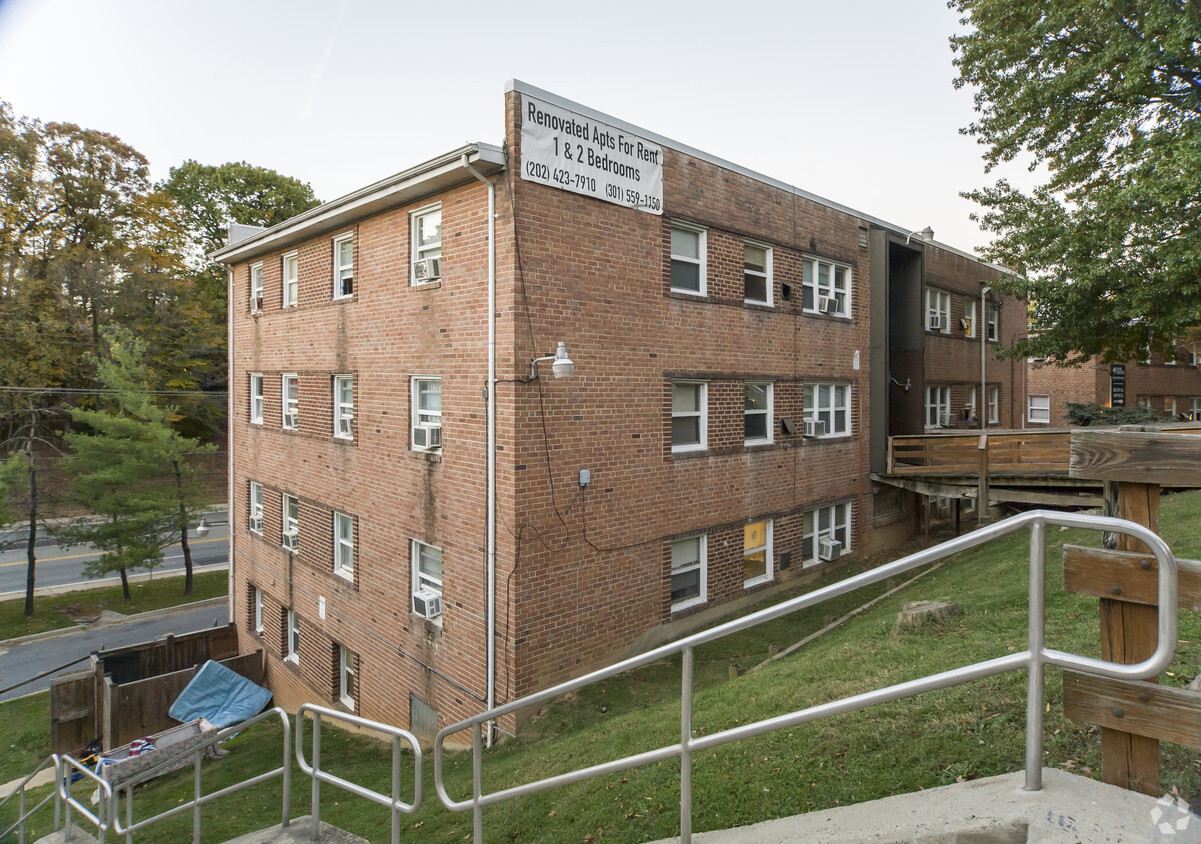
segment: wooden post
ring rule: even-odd
[[[988,471],[988,434],[981,434],[978,443],[978,460],[977,517],[979,526],[988,523],[989,494]]]
[[[1157,608],[1102,597],[1099,602],[1102,659],[1129,664],[1149,658],[1155,650],[1158,627]],[[1154,796],[1159,795],[1159,744],[1157,740],[1109,728],[1102,727],[1103,782]],[[1117,484],[1117,495],[1114,515],[1145,526],[1158,534],[1159,522],[1159,485],[1124,481]],[[1148,552],[1142,542],[1120,533],[1117,538],[1118,551]]]
[[[961,510],[962,498],[956,496],[954,500],[954,534],[957,538],[961,533]]]

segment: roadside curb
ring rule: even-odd
[[[119,576],[52,586],[35,588],[35,597],[53,596],[120,585],[121,581]],[[181,568],[164,571],[139,572],[128,575],[128,579],[131,584],[166,578],[182,577],[186,576],[186,570]],[[228,562],[193,567],[193,573],[197,574],[228,569]],[[0,602],[19,599],[23,600],[25,596],[25,589],[0,593]]]
[[[226,605],[228,601],[228,596],[218,596],[213,598],[125,616],[116,621],[102,623],[78,624],[67,627],[0,641],[0,648],[8,648],[59,637],[88,630],[96,630],[109,628],[127,623],[146,621],[192,610]]]

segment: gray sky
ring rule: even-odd
[[[261,2],[257,0],[152,0],[0,0],[0,94],[19,114],[74,123],[116,134],[149,157],[156,179],[189,157],[205,163],[245,160],[308,181],[325,201],[470,141],[501,142],[504,82],[514,77],[639,126],[913,230],[932,224],[937,239],[967,250],[985,242],[958,193],[993,180],[984,174],[977,144],[957,131],[974,117],[970,91],[955,91],[948,37],[960,27],[942,0],[799,0],[791,2],[671,2],[614,0],[505,3],[356,0]]]

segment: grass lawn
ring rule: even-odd
[[[766,657],[769,644],[789,645],[887,588],[882,584],[706,646],[696,652],[694,728],[702,734],[1025,648],[1027,541],[1019,534],[963,555],[792,656],[730,681],[729,664],[755,665]],[[694,830],[717,829],[1022,769],[1024,762],[1025,675],[1014,673],[885,705],[695,754],[693,762]],[[484,764],[485,789],[493,790],[679,741],[679,659],[667,660],[579,691],[543,710],[520,734],[487,754]],[[646,841],[678,834],[678,763],[664,762],[502,804],[484,811],[486,840],[523,842]],[[1047,640],[1051,647],[1099,657],[1097,600],[1062,593],[1062,544],[1099,544],[1099,535],[1051,529],[1048,540]],[[1046,765],[1100,778],[1099,729],[1063,718],[1060,672],[1047,670]],[[205,842],[216,842],[279,820],[280,783],[228,797],[205,808]],[[332,771],[382,791],[390,781],[388,750],[369,739],[332,730],[323,734],[322,758]],[[260,725],[228,743],[231,756],[204,764],[206,791],[279,763],[280,729]],[[470,813],[449,814],[438,802],[432,783],[432,758],[427,758],[423,809],[403,819],[403,841],[470,841]],[[1201,491],[1164,498],[1160,530],[1179,556],[1201,557]],[[387,811],[326,786],[322,818],[374,841],[388,841]],[[947,598],[961,603],[963,615],[899,637],[889,631],[903,601]],[[1201,790],[1201,753],[1165,743],[1161,748],[1161,788],[1176,786],[1186,795]],[[190,771],[147,784],[136,793],[136,818],[175,806],[192,792]],[[1201,667],[1201,615],[1181,614],[1179,660],[1160,679],[1182,685]],[[470,795],[470,754],[455,754],[446,761],[449,791],[458,800]],[[138,842],[175,842],[189,839],[190,814],[151,828]],[[293,776],[293,815],[308,813],[309,781]],[[0,704],[0,724],[12,724],[7,704]]]
[[[228,591],[228,575],[223,570],[194,574],[192,596],[183,595],[184,580],[182,576],[165,576],[161,579],[131,584],[131,600],[125,601],[120,585],[98,589],[90,589],[49,596],[35,597],[33,617],[24,617],[24,598],[0,602],[0,641],[66,627],[94,618],[105,609],[129,615],[226,595]]]

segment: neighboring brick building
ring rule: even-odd
[[[979,314],[982,290],[1000,271],[949,247],[516,82],[507,91],[504,148],[472,144],[235,242],[216,256],[230,266],[233,601],[243,651],[263,646],[268,655],[267,683],[287,707],[315,697],[422,732],[559,681],[761,599],[771,591],[912,528],[909,494],[874,488],[869,472],[882,469],[889,435],[964,424],[980,381],[981,331],[1007,344],[1024,328],[1024,307],[994,298]],[[986,402],[999,426],[1020,418],[1025,369],[999,360],[986,342]],[[495,314],[495,450],[489,449],[489,310]],[[531,365],[563,342],[575,376],[558,381],[548,362]],[[487,524],[489,452],[495,454],[495,555]],[[489,624],[495,626],[495,671],[489,672]],[[487,300],[493,265],[495,308]]]
[[[1130,361],[1124,364],[1124,382],[1118,375],[1117,400],[1130,407],[1145,406],[1157,414],[1197,420],[1201,419],[1201,371],[1196,343],[1182,341],[1176,345],[1176,358],[1169,361],[1157,353],[1142,361]],[[1087,365],[1062,368],[1044,360],[1028,360],[1028,393],[1024,412],[1027,426],[1066,426],[1067,403],[1092,403],[1113,407],[1115,398],[1111,366],[1094,357]]]

